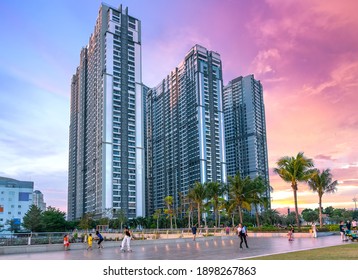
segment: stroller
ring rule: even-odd
[[[354,241],[358,241],[358,237],[357,234],[352,232],[353,231],[347,230],[346,229],[345,234],[346,238],[352,241],[352,242]]]

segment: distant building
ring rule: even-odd
[[[227,163],[227,175],[233,177],[238,171],[241,177],[249,176],[253,178],[260,176],[264,179],[268,187],[266,197],[270,198],[268,157],[267,144],[266,127],[265,110],[263,96],[263,88],[261,82],[255,79],[253,74],[243,77],[241,76],[231,81],[224,88],[223,103],[224,101],[225,129],[226,155]]]
[[[21,225],[23,218],[32,205],[33,197],[33,191],[34,183],[29,181],[21,181],[9,178],[0,177],[0,229],[6,229],[10,226],[7,225],[8,222],[13,221],[17,225]]]
[[[44,198],[42,193],[40,192],[42,191],[36,190],[33,193],[33,204],[38,207],[41,211],[45,211],[46,209],[46,203],[44,202]]]
[[[146,163],[147,181],[147,215],[152,215],[155,210],[165,208],[164,198],[171,195],[174,199],[173,204],[174,209],[182,204],[179,197],[187,195],[189,189],[193,187],[195,182],[203,183],[208,182],[226,182],[226,171],[224,133],[224,120],[222,106],[222,68],[220,55],[199,45],[195,45],[187,54],[182,62],[161,81],[156,87],[149,90],[147,96],[147,105],[146,109],[147,123],[146,145],[147,151]]]

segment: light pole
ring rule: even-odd
[[[357,200],[356,196],[355,198],[354,196],[353,201],[355,204],[355,212],[357,209],[357,204],[356,206]]]

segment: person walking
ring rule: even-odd
[[[246,226],[242,226],[242,225],[240,222],[237,228],[237,232],[240,239],[240,248],[243,249],[242,245],[243,243],[244,242],[245,242],[246,248],[250,248],[248,246],[246,236],[247,238],[247,230]]]
[[[96,231],[96,235],[98,239],[98,244],[97,242],[98,248],[98,249],[103,248],[104,248],[102,244],[100,243],[102,243],[104,239],[103,236],[98,232],[100,231]]]
[[[93,240],[92,234],[90,233],[87,239],[87,243],[88,245],[87,250],[90,250],[88,249],[92,250]]]
[[[196,239],[196,235],[197,231],[196,223],[195,226],[194,224],[191,230],[192,230],[193,237],[193,241],[197,240]]]
[[[289,230],[287,235],[288,237],[288,241],[293,241],[294,239],[293,235],[294,233],[294,229],[292,225],[290,223],[289,228]]]
[[[225,230],[227,236],[228,235],[230,234],[230,228],[228,225]]]
[[[317,231],[315,223],[312,223],[312,234],[313,238],[317,238]]]
[[[128,252],[132,252],[131,248],[130,247],[130,241],[132,237],[132,233],[130,231],[128,227],[125,227],[124,236],[123,241],[122,239],[121,249],[124,253],[125,251],[125,245],[127,245],[127,250]]]

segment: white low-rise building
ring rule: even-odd
[[[0,177],[0,230],[4,230],[10,228],[9,222],[13,221],[13,224],[20,226],[23,220],[23,218],[29,209],[32,204],[33,196],[34,183],[30,181],[21,181],[9,178]]]

